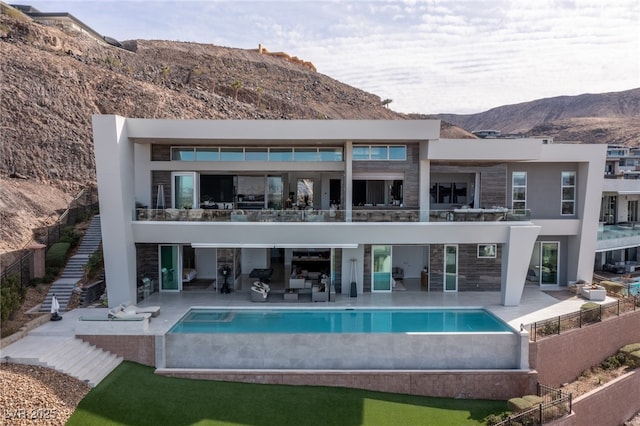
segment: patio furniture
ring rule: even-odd
[[[392,270],[392,278],[396,280],[400,280],[403,279],[404,275],[404,272],[402,268],[400,267],[393,267]]]
[[[604,301],[606,297],[606,291],[605,287],[598,285],[584,285],[579,289],[579,294],[586,299],[594,301]]]

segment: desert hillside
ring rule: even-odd
[[[577,96],[561,96],[512,105],[501,106],[481,113],[464,115],[448,114],[440,114],[436,116],[469,131],[484,129],[500,130],[503,134],[520,134],[530,136],[552,136],[558,140],[570,140],[585,143],[598,143],[632,145],[640,144],[640,104],[640,88],[625,91],[597,94],[585,94]]]
[[[115,47],[76,32],[40,25],[0,1],[0,142],[0,208],[0,254],[21,248],[31,237],[30,229],[50,222],[82,187],[95,181],[91,121],[91,114],[117,114],[129,117],[199,119],[408,119],[408,117],[383,106],[380,97],[344,84],[315,70],[311,64],[293,60],[286,55],[247,50],[184,42],[136,40],[123,42],[124,48]],[[444,123],[442,137],[474,137],[467,132]],[[10,174],[26,179],[11,179]]]

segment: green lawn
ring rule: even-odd
[[[384,393],[342,388],[251,384],[170,378],[153,375],[153,368],[125,361],[84,398],[66,425],[154,425],[275,425],[279,426],[290,425],[474,425],[483,424],[482,419],[493,413],[497,414],[507,410],[506,402],[500,401],[443,399]]]

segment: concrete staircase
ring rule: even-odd
[[[97,250],[101,242],[101,230],[100,215],[95,215],[85,233],[75,255],[69,259],[60,277],[51,286],[48,293],[41,306],[40,312],[50,312],[52,298],[54,293],[60,305],[60,312],[64,312],[67,307],[74,289],[79,281],[84,277],[84,267],[88,261],[90,256]]]
[[[93,388],[121,363],[123,359],[107,351],[100,349],[74,337],[66,336],[33,336],[29,335],[2,350],[2,361],[23,364],[44,366],[69,375],[87,383]]]

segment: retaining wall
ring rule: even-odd
[[[145,365],[154,367],[156,363],[156,355],[155,351],[156,347],[156,335],[76,335],[76,337],[119,356],[126,360],[136,362]]]
[[[640,341],[640,310],[617,317],[609,318],[602,322],[588,325],[582,328],[566,331],[559,335],[547,337],[536,342],[530,342],[529,353],[530,366],[538,371],[538,380],[542,383],[558,388],[561,384],[572,381],[587,369],[616,353],[624,345]]]

